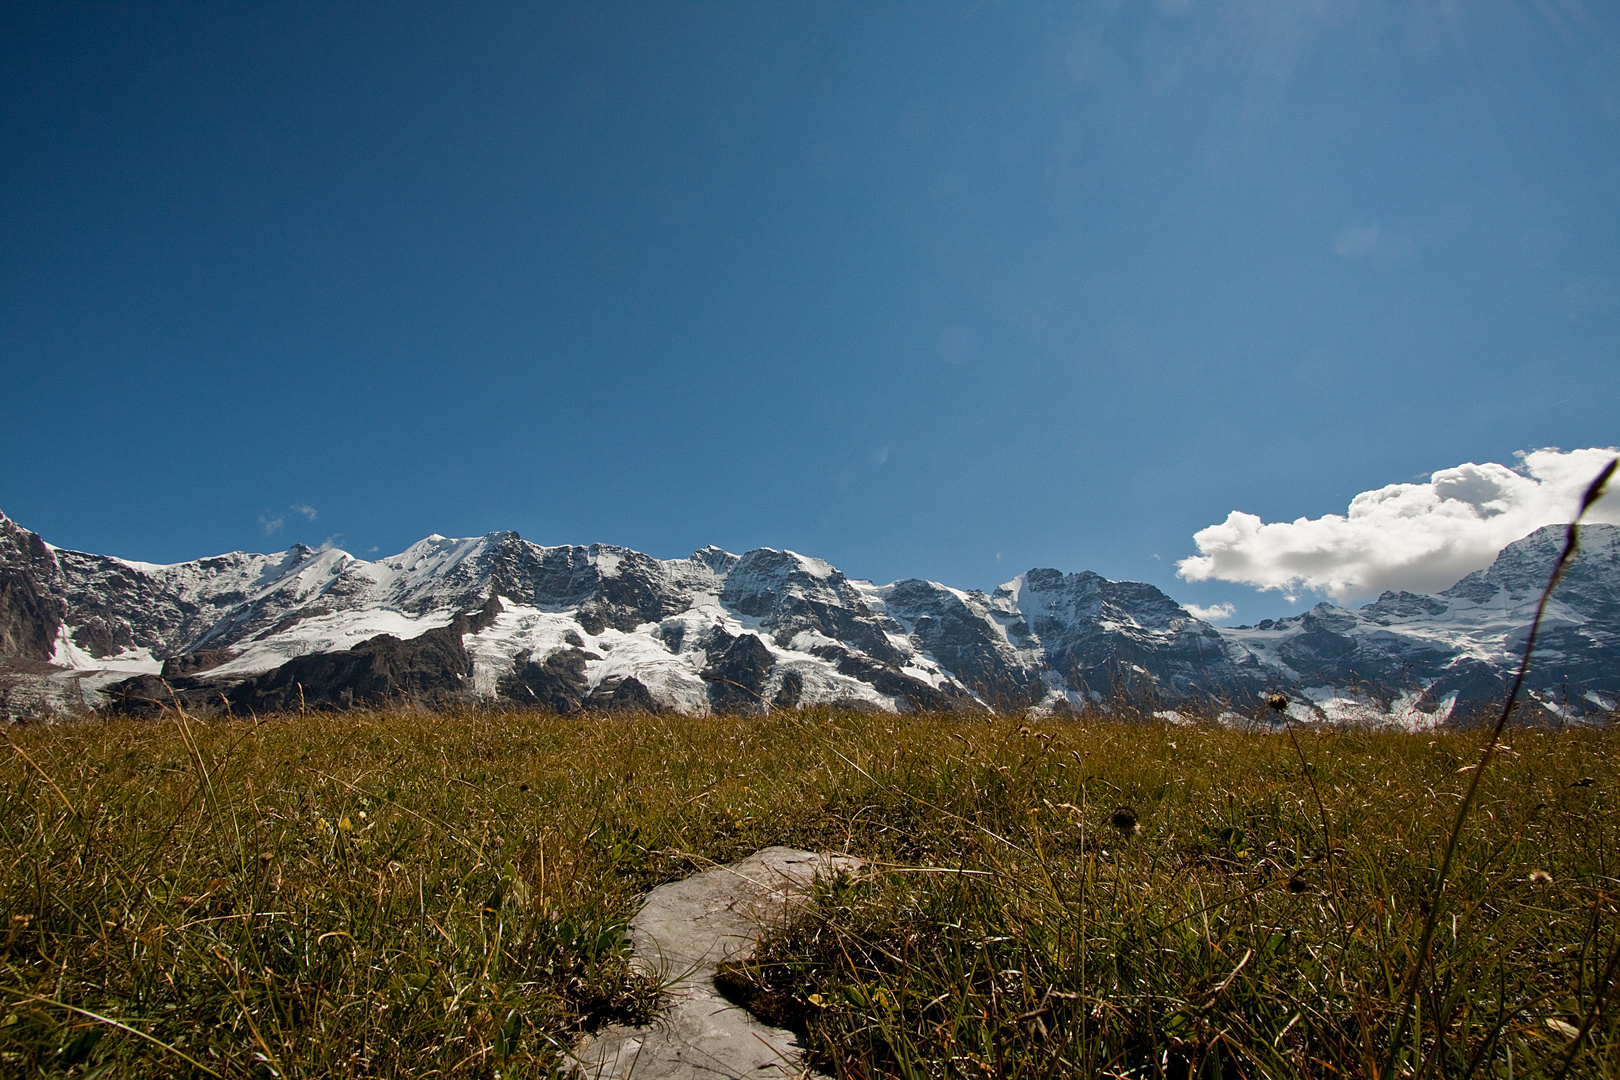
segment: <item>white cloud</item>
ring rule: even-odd
[[[1352,224],[1339,231],[1334,240],[1334,251],[1343,258],[1352,260],[1366,258],[1386,268],[1404,261],[1414,253],[1415,246],[1411,238],[1401,233],[1388,231],[1376,224]]]
[[[1208,622],[1222,621],[1231,619],[1235,613],[1235,607],[1231,602],[1217,604],[1207,607],[1190,603],[1185,603],[1181,606],[1196,618]]]
[[[1234,511],[1221,523],[1201,530],[1192,538],[1201,554],[1178,561],[1178,576],[1191,581],[1222,580],[1286,592],[1301,588],[1325,593],[1342,603],[1370,598],[1387,589],[1435,592],[1447,588],[1467,573],[1488,566],[1502,547],[1544,525],[1565,523],[1574,515],[1586,486],[1618,451],[1594,448],[1566,452],[1548,448],[1520,453],[1518,467],[1468,463],[1433,473],[1428,483],[1391,485],[1354,496],[1346,514],[1265,524],[1257,515]],[[1589,512],[1587,520],[1620,524],[1620,497],[1612,491]]]
[[[1359,225],[1346,228],[1339,233],[1335,241],[1335,251],[1342,256],[1352,258],[1368,254],[1378,245],[1380,230],[1376,225]]]
[[[258,520],[266,536],[271,536],[282,530],[286,522],[286,514],[271,518],[266,514],[261,514]],[[317,517],[317,511],[313,506],[306,504],[295,504],[288,508],[293,512],[302,516],[307,520],[313,522]]]

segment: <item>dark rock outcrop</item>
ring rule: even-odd
[[[771,701],[772,706],[779,708],[793,708],[799,704],[804,695],[804,679],[800,672],[791,669],[784,672],[779,681],[778,688]]]
[[[775,662],[774,656],[757,635],[749,634],[734,637],[717,630],[706,647],[710,662],[701,675],[709,683],[708,694],[711,706],[717,713],[746,713],[760,710],[764,703],[763,692]]]
[[[498,686],[499,696],[514,703],[531,706],[562,715],[579,712],[589,691],[586,664],[588,654],[576,647],[556,651],[539,663],[531,659],[517,663],[513,672],[501,680]]]
[[[617,712],[658,713],[662,710],[645,685],[633,677],[627,677],[611,685],[607,683],[597,687],[586,700],[586,710],[594,712]]]
[[[139,675],[112,685],[107,690],[110,702],[106,711],[119,715],[154,719],[179,707],[194,718],[207,718],[231,711],[230,701],[225,695],[226,686],[188,677],[167,678],[154,675]]]
[[[161,676],[169,679],[196,674],[219,666],[229,661],[234,654],[228,649],[210,649],[173,655],[164,660],[161,670]]]
[[[296,657],[275,670],[237,686],[227,694],[234,710],[241,713],[281,712],[411,703],[446,705],[466,697],[471,664],[455,627],[438,627],[406,641],[383,633],[351,649]]]
[[[68,607],[60,594],[60,576],[57,564],[50,550],[37,535],[18,526],[0,514],[0,656],[12,656],[33,660],[49,660],[54,652],[56,639]]]

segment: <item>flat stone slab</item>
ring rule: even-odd
[[[583,1041],[574,1054],[575,1067],[587,1078],[649,1080],[743,1080],[806,1075],[801,1048],[794,1033],[763,1024],[721,995],[713,980],[720,963],[750,955],[761,929],[779,921],[804,897],[814,877],[859,869],[857,858],[772,846],[736,863],[720,865],[653,890],[630,925],[634,964],[670,980],[671,1007],[649,1027],[609,1027]]]

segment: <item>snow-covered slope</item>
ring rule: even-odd
[[[369,562],[336,550],[227,555],[164,567],[55,548],[0,515],[0,652],[15,670],[49,671],[95,701],[103,690],[128,706],[173,692],[200,708],[271,709],[411,698],[430,701],[503,699],[566,711],[615,707],[661,708],[693,713],[826,703],[892,710],[1079,705],[1121,696],[1168,703],[1199,698],[1245,703],[1267,689],[1294,687],[1301,718],[1374,711],[1432,722],[1458,700],[1485,701],[1500,692],[1563,531],[1545,529],[1506,548],[1495,564],[1437,597],[1390,593],[1357,612],[1323,605],[1292,619],[1224,630],[1199,620],[1151,585],[1033,569],[989,594],[913,579],[880,586],[847,578],[824,560],[763,548],[739,556],[711,547],[671,561],[608,545],[545,547],[506,532],[459,540],[430,536],[400,554]],[[1568,710],[1613,699],[1620,623],[1620,528],[1587,528],[1585,551],[1556,596],[1537,669],[1544,698]]]

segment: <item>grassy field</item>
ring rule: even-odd
[[[1437,909],[1433,879],[1483,736],[1315,732],[1256,734],[1099,718],[1048,722],[796,712],[746,719],[623,716],[582,720],[479,710],[460,714],[370,713],[211,723],[115,722],[11,729],[0,774],[0,1075],[268,1076],[553,1076],[579,1030],[654,1013],[660,986],[628,967],[623,928],[647,888],[774,843],[850,852],[868,861],[870,873],[824,884],[810,916],[768,934],[754,963],[728,972],[727,989],[767,1017],[806,1031],[820,1066],[843,1076],[1620,1076],[1618,732],[1513,730],[1485,778]],[[1432,920],[1429,956],[1415,953]]]

